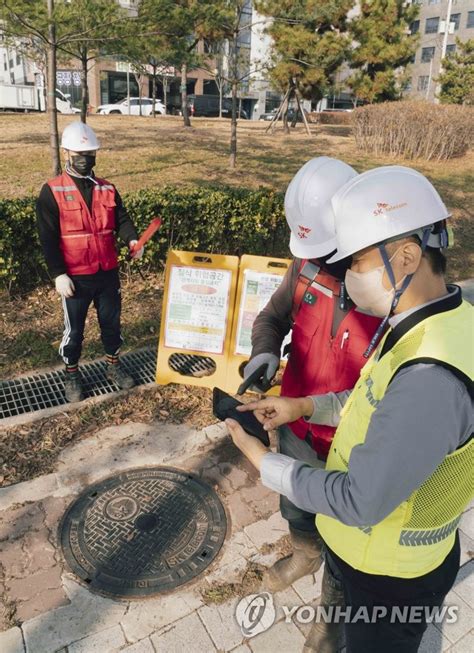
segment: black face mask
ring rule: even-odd
[[[96,159],[96,155],[84,154],[79,155],[73,155],[71,158],[71,164],[75,171],[81,175],[86,176],[90,175],[95,165]]]
[[[352,257],[348,257],[337,262],[333,263],[327,263],[326,261],[332,257],[335,252],[333,252],[328,255],[317,259],[318,263],[322,269],[340,281],[343,281],[345,277],[346,271],[351,267]]]

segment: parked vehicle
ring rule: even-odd
[[[278,110],[279,109],[273,109],[273,110],[260,115],[259,120],[268,121],[273,120]],[[288,111],[288,122],[292,122],[296,113],[295,109],[291,108]],[[302,122],[302,117],[301,112],[297,109],[297,122]],[[305,115],[308,116],[308,111],[307,113],[305,109]],[[279,120],[283,119],[280,115]]]
[[[44,93],[44,89],[36,87],[32,85],[6,84],[0,84],[0,110],[7,111],[46,111],[46,105]],[[58,89],[56,89],[56,107],[59,112],[65,114],[80,113],[80,111],[71,105],[70,99],[70,95],[64,94]]]
[[[219,96],[207,95],[193,95],[188,95],[188,109],[191,117],[219,117]],[[222,98],[222,117],[231,118],[232,114],[232,98]],[[248,119],[248,115],[246,111],[241,109],[239,116],[242,119]]]
[[[114,104],[104,104],[97,107],[97,113],[103,115],[117,114],[128,115],[140,115],[140,104],[141,106],[141,115],[146,116],[152,115],[153,103],[153,99],[145,97],[140,98],[136,97],[130,97],[130,107],[127,98],[126,98]],[[155,105],[155,112],[163,116],[166,112],[164,104],[161,100],[156,100]]]
[[[70,94],[65,94],[57,88],[55,91],[56,103],[56,107],[59,112],[65,114],[76,114],[81,113],[80,109],[72,106],[70,99]]]

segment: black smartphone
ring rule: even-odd
[[[213,392],[213,412],[216,417],[222,421],[228,418],[235,419],[242,427],[246,432],[260,440],[267,448],[270,444],[268,433],[263,429],[263,425],[258,421],[252,412],[240,412],[236,410],[236,407],[243,404],[219,388],[214,387]]]

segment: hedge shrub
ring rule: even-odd
[[[386,154],[396,157],[401,156],[408,159],[443,160],[464,155],[472,143],[474,135],[474,108],[454,105],[437,105],[422,101],[401,101],[365,106],[357,109],[353,114],[353,131],[357,146],[365,152],[380,155]]]
[[[123,200],[139,232],[142,232],[152,218],[158,215],[163,218],[163,226],[146,248],[142,263],[150,269],[157,270],[163,268],[168,248],[237,255],[245,254],[287,256],[288,233],[283,208],[283,196],[269,189],[252,190],[227,187],[196,187],[188,188],[167,186],[158,189],[138,191],[124,195]],[[27,290],[49,279],[38,237],[35,220],[35,198],[0,200],[0,285],[10,293]],[[124,261],[125,248],[120,258]]]
[[[350,126],[352,123],[352,117],[353,113],[349,111],[324,111],[322,112],[313,112],[309,114],[309,118],[310,122],[316,123],[324,125],[346,125]]]

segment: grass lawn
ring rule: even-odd
[[[414,162],[367,156],[356,149],[349,126],[311,126],[313,135],[309,139],[300,124],[289,136],[280,129],[273,134],[265,134],[267,123],[239,121],[237,170],[228,168],[230,123],[224,120],[194,119],[192,129],[183,128],[181,119],[176,117],[90,116],[89,123],[97,132],[102,144],[98,159],[97,173],[115,183],[121,193],[168,184],[224,184],[252,188],[263,186],[284,191],[288,182],[302,164],[312,157],[323,155],[341,158],[361,172],[375,166],[398,163],[414,167],[432,180],[452,213],[456,242],[449,254],[449,279],[456,280],[474,276],[473,267],[474,224],[472,212],[474,153],[446,162]],[[0,433],[0,485],[26,479],[51,470],[57,454],[65,444],[100,427],[126,420],[176,419],[187,420],[199,427],[201,418],[211,421],[208,391],[188,391],[193,398],[192,409],[185,414],[178,411],[183,396],[179,387],[153,388],[138,399],[108,402],[102,407],[80,410],[71,417],[60,416]],[[11,299],[0,293],[0,380],[38,368],[59,363],[57,351],[63,328],[61,304],[56,292],[48,285],[24,296]],[[46,115],[0,115],[0,198],[35,196],[50,174],[49,140]],[[123,330],[127,348],[134,349],[147,345],[155,346],[159,329],[163,279],[160,273],[147,273],[144,282],[136,272],[123,280]],[[92,359],[103,354],[96,317],[92,309],[89,314],[83,357]],[[60,115],[59,124],[61,130],[74,118]]]
[[[456,239],[455,246],[450,252],[450,279],[455,280],[473,276],[474,224],[472,218],[472,205],[474,154],[446,162],[410,162],[385,158],[370,158],[356,149],[349,126],[311,126],[313,134],[309,139],[301,124],[288,136],[280,128],[272,134],[265,132],[268,123],[239,121],[239,149],[237,170],[228,168],[229,120],[194,119],[192,129],[184,128],[180,117],[90,116],[89,123],[97,132],[102,144],[98,160],[97,172],[115,183],[121,192],[167,184],[223,184],[251,187],[265,186],[283,190],[300,166],[311,157],[322,155],[339,157],[360,171],[379,165],[398,163],[415,166],[433,181],[452,212]],[[23,297],[8,301],[4,295],[0,312],[0,378],[57,362],[57,350],[62,330],[62,314],[59,298],[51,288],[43,287]],[[42,184],[50,175],[49,144],[46,115],[0,115],[0,131],[4,137],[0,146],[0,197],[36,196]],[[134,273],[131,282],[125,284],[123,322],[127,345],[134,348],[155,342],[159,326],[162,280],[161,275],[149,274],[144,282]],[[91,310],[84,352],[86,358],[94,358],[102,352],[95,316]],[[73,119],[69,116],[60,116],[60,131]]]

